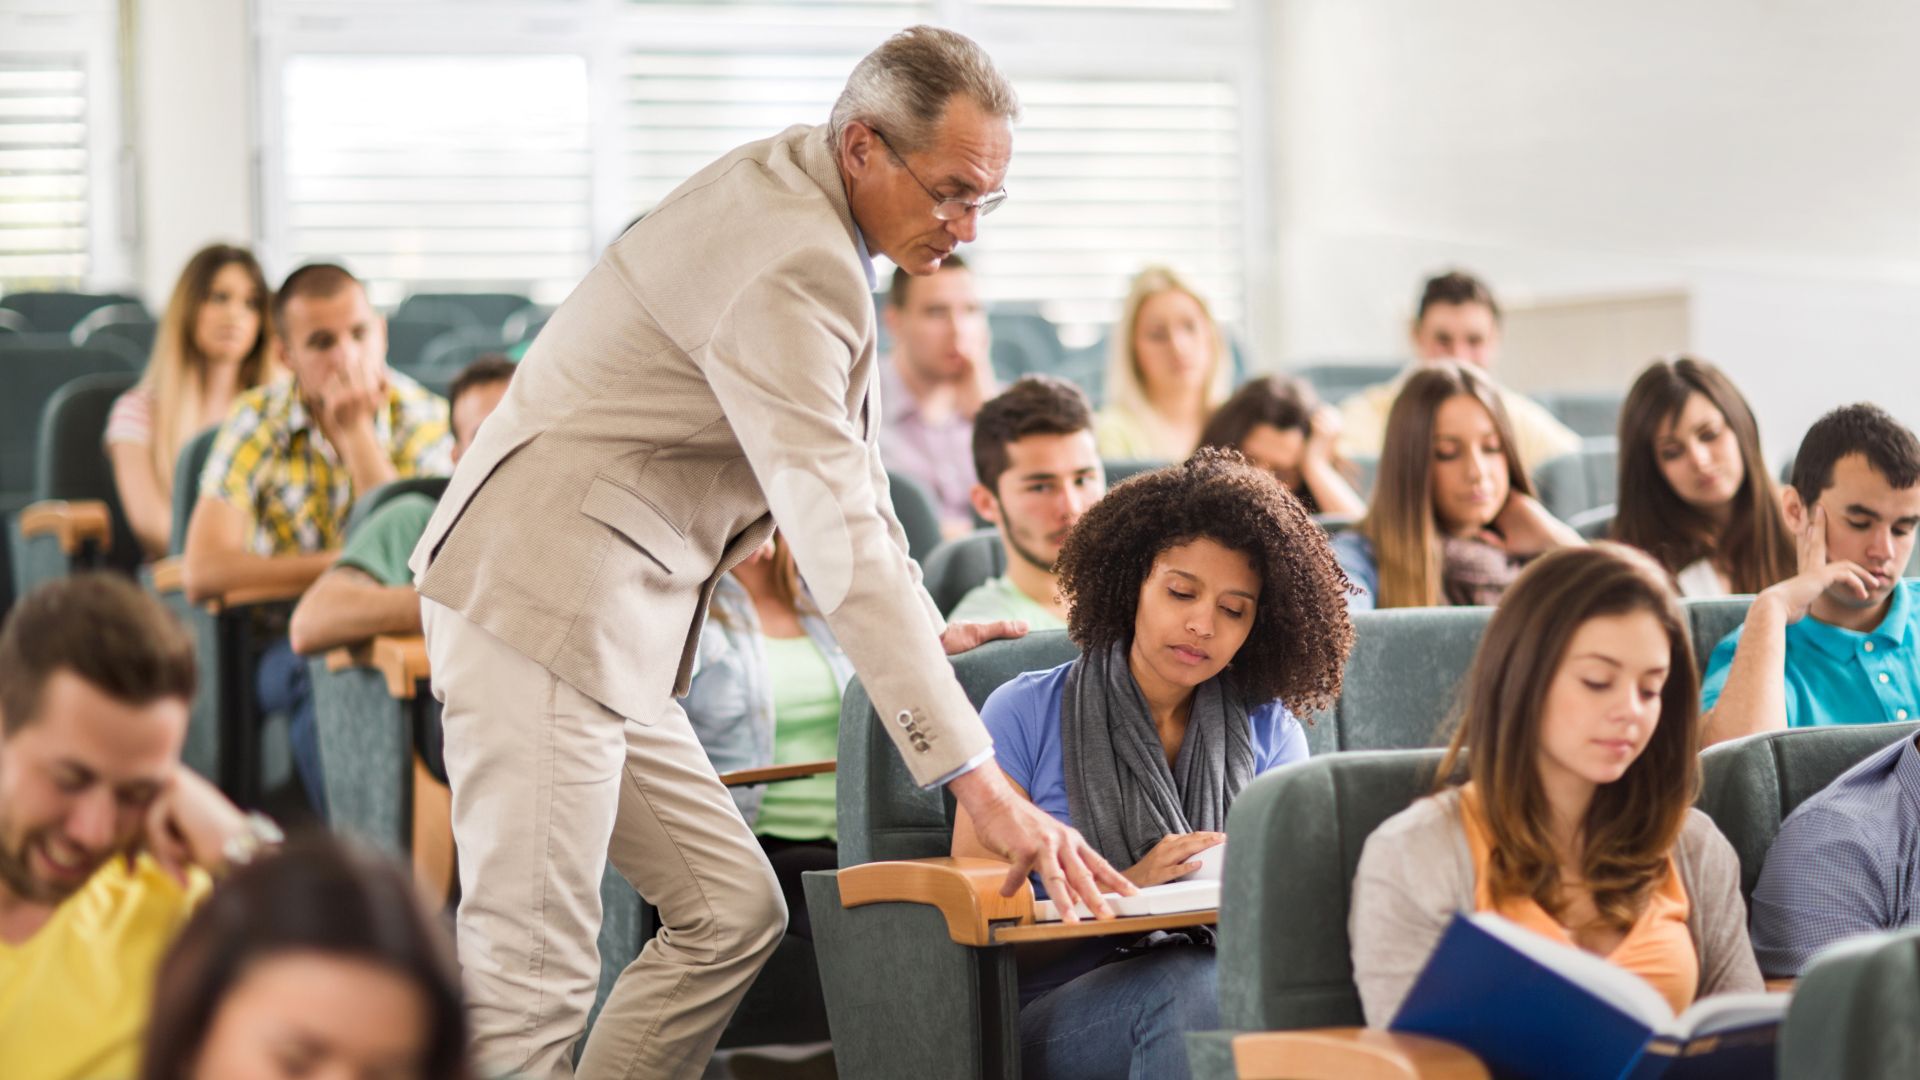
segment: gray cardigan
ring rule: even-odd
[[[1364,845],[1355,879],[1349,920],[1354,976],[1368,1024],[1379,1029],[1389,1025],[1454,913],[1474,911],[1476,878],[1460,812],[1458,788],[1421,800],[1375,830]],[[1690,902],[1687,924],[1701,964],[1698,998],[1726,992],[1762,991],[1765,987],[1749,940],[1737,857],[1729,843],[1704,813],[1691,808],[1673,856]]]

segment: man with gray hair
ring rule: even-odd
[[[615,982],[579,1064],[581,1076],[697,1077],[738,1001],[783,933],[785,909],[767,860],[714,773],[680,706],[714,584],[780,526],[815,601],[850,659],[917,783],[947,786],[1008,869],[1006,893],[1037,872],[1053,895],[1083,898],[1104,915],[1099,890],[1133,891],[1082,839],[1020,798],[992,758],[992,745],[945,657],[1025,629],[1019,622],[945,625],[908,557],[878,456],[872,256],[883,254],[912,274],[931,274],[1002,200],[1017,98],[974,42],[948,31],[918,26],[894,36],[856,67],[827,127],[798,127],[730,153],[679,186],[613,245],[541,332],[500,405],[460,463],[413,557],[436,696],[441,697],[462,891],[458,937],[481,1055],[492,1069],[564,1078],[597,987],[601,868],[608,861],[660,910],[662,929]]]

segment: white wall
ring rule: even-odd
[[[133,6],[135,98],[133,104],[141,248],[139,263],[141,292],[157,315],[163,309],[178,274],[195,250],[215,240],[249,245],[254,228],[252,87],[250,17],[246,0],[139,0]]]
[[[1284,360],[1397,354],[1420,277],[1452,263],[1483,273],[1509,303],[1566,295],[1684,287],[1692,296],[1690,348],[1730,369],[1759,411],[1771,456],[1785,456],[1818,413],[1844,400],[1871,399],[1920,424],[1920,11],[1920,5],[1891,0],[1831,4],[1805,0],[1631,0],[1579,5],[1507,0],[1275,0],[1279,356]]]

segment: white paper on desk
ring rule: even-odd
[[[1208,910],[1219,907],[1220,884],[1218,880],[1184,880],[1140,889],[1133,897],[1110,893],[1103,895],[1116,916],[1144,916]],[[1036,922],[1060,921],[1061,916],[1053,900],[1039,900],[1035,902],[1034,917]],[[1075,907],[1081,918],[1093,918],[1090,911],[1083,902]]]

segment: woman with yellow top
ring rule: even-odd
[[[1708,818],[1692,806],[1698,785],[1698,680],[1685,620],[1666,570],[1638,551],[1610,544],[1544,555],[1521,575],[1492,617],[1470,672],[1462,720],[1439,770],[1442,789],[1382,824],[1362,849],[1349,921],[1355,977],[1368,1025],[1387,1027],[1455,912],[1495,912],[1553,940],[1586,950],[1646,979],[1677,1012],[1704,996],[1763,988],[1748,936],[1737,855]]]
[[[1198,447],[1208,418],[1230,393],[1232,377],[1229,346],[1200,293],[1168,267],[1150,266],[1135,276],[1112,334],[1106,389],[1107,405],[1096,415],[1095,436],[1102,458],[1181,462]]]

